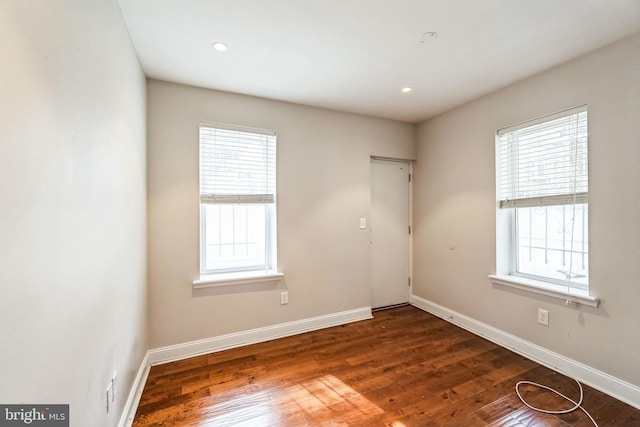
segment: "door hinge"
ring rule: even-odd
[[[411,182],[412,176],[412,174],[408,174],[408,181]]]
[[[408,233],[411,234],[411,227],[409,224],[408,229]]]
[[[411,279],[409,276],[408,281],[408,285],[410,288],[411,284]]]

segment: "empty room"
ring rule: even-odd
[[[0,0],[0,367],[0,426],[119,426],[640,426],[640,182],[640,0]]]

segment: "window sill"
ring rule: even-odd
[[[568,293],[566,287],[562,286],[519,277],[510,275],[489,275],[491,282],[497,285],[506,286],[548,296],[593,307],[598,307],[600,300],[590,295],[585,291],[576,289],[572,289]]]
[[[197,289],[200,288],[206,288],[251,284],[274,284],[280,281],[284,278],[284,274],[279,272],[267,271],[259,271],[257,272],[248,272],[208,275],[203,275],[199,277],[199,279],[193,281],[193,287]]]

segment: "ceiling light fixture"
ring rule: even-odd
[[[404,93],[408,93],[412,91],[412,88],[407,86],[407,87],[402,88],[401,92]]]
[[[418,40],[419,44],[422,45],[428,44],[436,41],[438,37],[438,33],[434,32],[426,32],[422,34],[421,34]]]
[[[212,46],[216,51],[223,52],[227,50],[228,48],[228,47],[225,43],[221,42],[214,42],[212,45]]]

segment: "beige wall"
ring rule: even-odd
[[[637,355],[640,351],[640,311],[637,306],[640,301],[640,194],[637,188],[640,178],[640,37],[635,37],[605,48],[484,97],[420,124],[418,128],[418,159],[416,163],[414,190],[414,294],[639,386],[640,372]],[[598,309],[572,305],[567,307],[563,301],[531,293],[493,286],[486,275],[496,273],[494,135],[499,128],[585,103],[589,113],[590,211],[590,285],[593,293],[603,301]],[[549,310],[550,326],[545,328],[535,322],[538,307]],[[452,252],[448,247],[450,242],[456,246]]]
[[[368,230],[359,230],[359,217],[369,217],[370,201],[370,155],[406,158],[415,157],[415,125],[403,123],[157,81],[148,80],[148,196],[150,347],[154,348],[276,324],[370,306],[370,255]],[[285,277],[283,285],[289,292],[289,305],[280,305],[279,288],[247,292],[232,288],[228,292],[192,293],[192,282],[198,275],[199,265],[198,244],[198,126],[201,121],[226,123],[277,130],[278,134],[277,182],[278,214],[278,264]]]
[[[0,403],[69,403],[72,426],[116,426],[137,370],[147,349],[146,312],[145,149],[145,82],[116,1],[96,0],[7,0],[0,2],[0,240]],[[114,371],[118,372],[118,393],[115,407],[106,415],[104,391]]]

